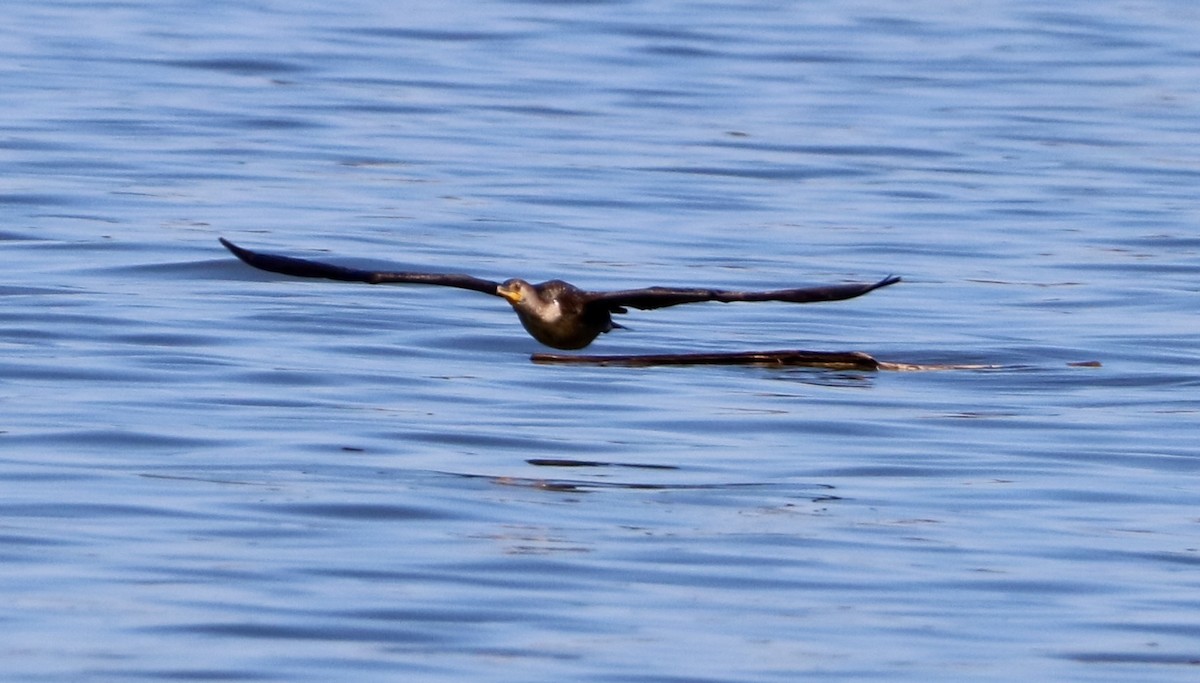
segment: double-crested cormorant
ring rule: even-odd
[[[620,326],[612,320],[612,313],[625,314],[628,307],[646,310],[699,302],[773,301],[803,303],[851,299],[900,281],[900,277],[890,276],[874,283],[858,283],[817,287],[746,292],[699,288],[656,287],[608,292],[591,292],[582,290],[562,280],[553,280],[534,285],[516,278],[500,283],[466,275],[413,272],[377,272],[346,267],[297,258],[253,252],[220,238],[220,242],[242,261],[258,269],[287,275],[379,284],[396,283],[437,285],[466,289],[502,297],[508,301],[530,335],[544,345],[558,349],[574,350],[586,347],[598,336]]]

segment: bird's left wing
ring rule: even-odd
[[[622,307],[630,307],[640,309],[654,309],[684,304],[710,301],[727,302],[744,302],[775,301],[797,303],[807,303],[851,299],[899,282],[900,277],[890,276],[874,283],[861,283],[763,291],[734,291],[698,288],[683,288],[653,287],[643,289],[588,293],[588,302],[607,306],[610,310]]]
[[[220,243],[245,263],[261,270],[293,276],[379,284],[399,283],[447,286],[476,291],[497,296],[499,283],[466,275],[413,272],[384,272],[365,270],[291,257],[255,252],[236,245],[223,238],[219,238]]]

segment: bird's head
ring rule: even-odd
[[[514,278],[506,281],[497,287],[497,294],[510,302],[514,307],[524,303],[528,304],[539,299],[536,289],[530,283],[518,278]]]

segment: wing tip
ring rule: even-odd
[[[218,237],[218,241],[229,251],[238,258],[244,261],[248,261],[253,256],[253,252],[243,248],[222,237]]]

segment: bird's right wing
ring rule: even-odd
[[[400,283],[445,286],[471,290],[496,296],[499,283],[466,275],[413,272],[380,272],[353,268],[292,257],[255,252],[236,245],[223,238],[219,238],[220,243],[246,264],[265,271],[294,276],[376,284]]]

